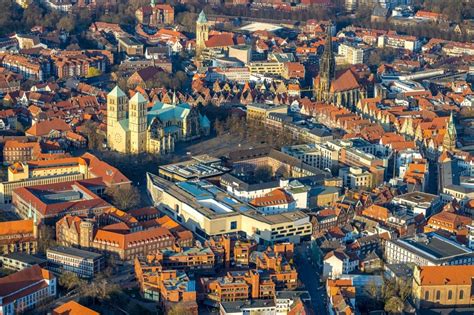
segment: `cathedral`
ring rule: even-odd
[[[161,102],[155,102],[148,106],[149,102],[141,93],[136,92],[131,99],[117,86],[107,95],[107,143],[109,148],[119,152],[136,154],[145,152],[157,154],[165,154],[174,151],[175,143],[181,141],[188,141],[210,134],[210,122],[206,116],[200,114],[196,108],[184,103],[178,103],[175,96],[171,104],[165,104]]]
[[[331,26],[327,26],[327,37],[323,55],[321,56],[319,74],[313,79],[313,85],[314,95],[317,101],[331,103],[350,108],[356,106],[359,100],[367,97],[367,92],[363,82],[364,80],[356,74],[353,68],[348,69],[338,73],[336,73],[336,64],[332,44]]]

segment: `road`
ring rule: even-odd
[[[316,315],[327,315],[326,302],[326,296],[325,285],[320,286],[320,276],[317,269],[313,265],[311,260],[312,256],[310,251],[308,247],[310,243],[308,242],[300,245],[296,247],[297,258],[296,265],[298,273],[299,280],[304,284],[305,288],[309,293],[311,297],[312,306],[314,311]]]

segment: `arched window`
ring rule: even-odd
[[[459,298],[461,301],[464,297],[464,291],[462,290],[460,290],[459,294]]]
[[[429,300],[429,291],[425,291],[425,300]]]
[[[440,292],[438,289],[436,292],[436,300],[440,300]]]
[[[451,300],[452,298],[452,290],[449,290],[448,293],[448,300]]]

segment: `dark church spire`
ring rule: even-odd
[[[320,101],[330,101],[329,98],[330,93],[331,83],[335,78],[335,73],[336,67],[335,58],[333,53],[332,40],[332,36],[331,32],[332,28],[332,23],[327,24],[327,35],[325,47],[323,54],[320,59],[319,78],[319,82],[315,88],[316,98]]]

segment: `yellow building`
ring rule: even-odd
[[[16,0],[16,3],[24,9],[28,8],[29,4],[30,6],[31,0]]]
[[[266,119],[269,115],[273,113],[277,113],[286,114],[288,111],[288,106],[284,105],[272,105],[260,103],[253,103],[247,105],[247,120],[255,122],[260,124],[264,124]]]
[[[8,169],[8,181],[10,182],[35,178],[41,177],[45,177],[79,173],[83,174],[85,178],[88,178],[88,166],[86,161],[79,157],[73,157],[69,158],[64,158],[52,160],[37,160],[25,162],[17,162],[11,165]]]
[[[417,309],[426,309],[448,307],[472,307],[474,304],[473,288],[474,270],[474,266],[466,265],[451,265],[447,266],[431,266],[415,267],[413,276],[412,295]]]
[[[92,178],[101,177],[105,184],[109,186],[131,185],[131,181],[123,175],[120,171],[89,153],[86,153],[80,157],[63,158],[50,160],[35,160],[24,162],[16,162],[9,166],[8,171],[8,181],[0,182],[0,203],[8,204],[12,202],[12,190],[22,187],[51,184]]]
[[[177,104],[175,96],[171,105],[159,102],[155,102],[152,107],[148,109],[148,102],[142,94],[138,92],[129,100],[125,93],[117,86],[107,95],[107,141],[109,148],[122,153],[131,153],[136,154],[144,152],[161,154],[174,151],[176,141],[188,141],[210,133],[210,123],[206,116],[200,114],[196,108],[184,103]]]

